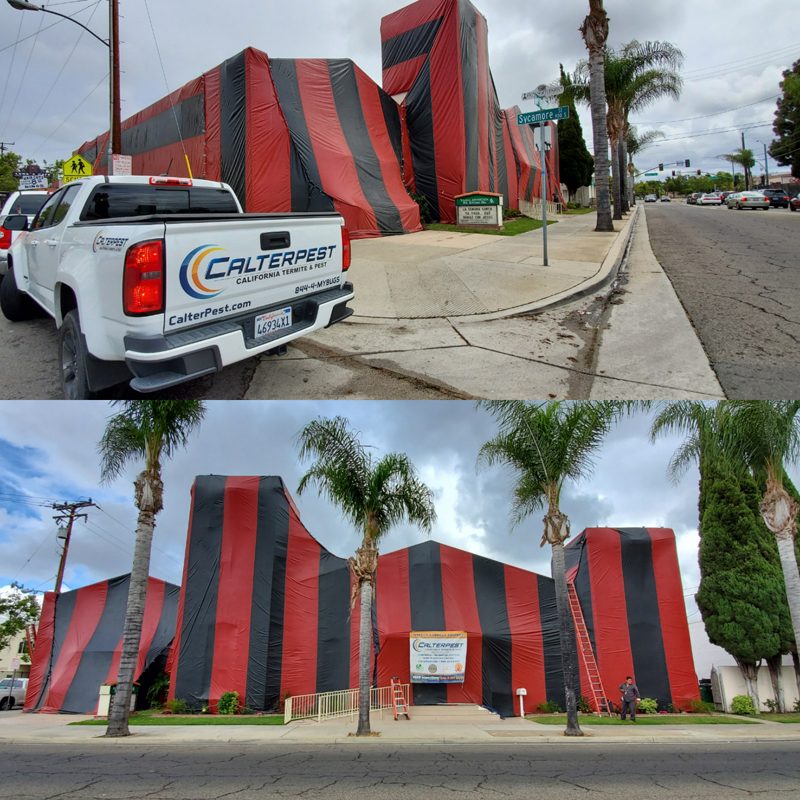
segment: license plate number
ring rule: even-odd
[[[281,329],[292,327],[292,310],[290,306],[286,308],[258,315],[255,319],[255,338],[261,338]]]

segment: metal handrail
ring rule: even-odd
[[[291,696],[286,696],[284,704],[284,723],[299,719],[315,719],[319,722],[335,717],[351,715],[355,716],[358,712],[358,701],[359,689],[351,689],[320,693]],[[384,708],[393,708],[392,686],[372,688],[370,692],[370,710],[382,712]],[[410,684],[401,684],[407,706],[410,698]]]

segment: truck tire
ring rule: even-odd
[[[95,393],[89,389],[87,367],[86,363],[88,356],[81,331],[79,317],[77,310],[71,310],[65,316],[59,332],[59,363],[61,367],[61,381],[64,398],[71,400],[86,400],[95,398]]]
[[[35,318],[39,314],[38,306],[29,296],[18,289],[15,280],[13,270],[9,270],[0,283],[0,309],[6,318],[13,322],[25,321]]]

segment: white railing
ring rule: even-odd
[[[350,715],[355,716],[358,712],[358,688],[338,691],[286,697],[284,707],[284,723],[300,719],[315,719],[319,721],[336,717]],[[392,686],[372,688],[370,694],[370,711],[379,711],[382,719],[383,709],[393,707]],[[405,703],[409,705],[410,684],[401,684]]]

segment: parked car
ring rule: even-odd
[[[789,203],[789,207],[790,211],[796,211],[800,210],[800,194],[791,198]]]
[[[721,193],[723,200],[723,202],[726,202],[728,197],[732,194],[736,193],[735,190],[728,190],[721,192]]]
[[[654,194],[647,194],[644,199],[645,203],[650,203],[650,202],[654,203],[657,202],[657,196]]]
[[[789,205],[790,198],[788,194],[781,189],[765,189],[760,191],[768,198],[771,207],[776,207],[787,208]]]
[[[737,194],[734,204],[734,207],[738,210],[749,208],[754,209],[760,208],[768,211],[770,207],[770,202],[764,194],[760,191],[744,191]]]
[[[725,199],[725,203],[729,209],[735,208],[736,200],[741,193],[742,192],[730,192]]]
[[[699,192],[694,192],[689,195],[686,200],[687,204],[696,204],[698,199],[703,193]]]
[[[660,202],[664,203],[664,202],[668,203],[671,202],[669,196],[665,195],[660,198]]]
[[[699,205],[721,205],[723,201],[722,197],[720,193],[713,192],[711,193],[704,193],[697,199],[696,204]]]
[[[12,215],[26,215],[29,226],[50,193],[46,190],[27,190],[25,191],[14,191],[8,196],[0,210],[0,279],[7,271],[7,261],[8,249],[19,234],[19,228],[5,226],[6,217]]]
[[[7,678],[0,681],[0,711],[13,709],[16,706],[21,706],[24,704],[28,683],[28,678]]]

